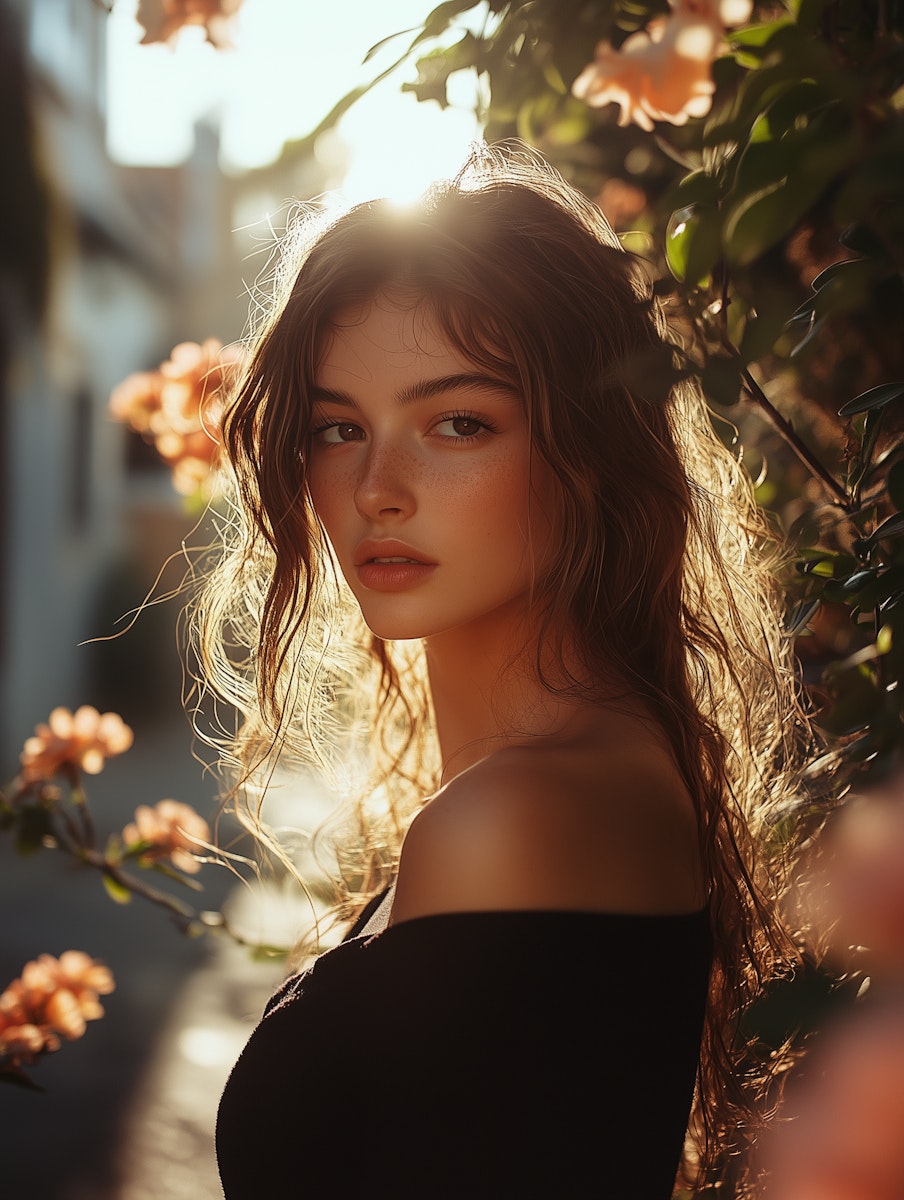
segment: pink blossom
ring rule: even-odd
[[[220,453],[219,430],[226,397],[244,362],[244,351],[236,345],[223,346],[216,338],[208,338],[203,343],[183,342],[174,347],[168,360],[155,372],[136,373],[123,380],[111,394],[109,409],[113,417],[128,424],[149,441],[172,470],[174,486],[184,494],[191,494],[208,483]]]
[[[672,0],[672,12],[669,17],[652,20],[646,30],[632,34],[617,51],[606,41],[597,46],[594,61],[583,70],[572,86],[573,94],[595,108],[614,102],[620,106],[619,124],[625,126],[632,120],[646,130],[652,130],[656,120],[682,125],[691,117],[702,117],[709,111],[714,87],[711,76],[711,65],[721,46],[726,25],[740,23],[748,19],[752,8],[752,0]]]
[[[61,706],[53,710],[46,724],[42,723],[37,726],[34,735],[26,740],[20,757],[22,778],[29,783],[50,779],[66,767],[80,769],[91,775],[101,772],[106,759],[124,752],[132,745],[133,733],[118,714],[111,712],[100,714],[96,708],[86,705],[73,712]]]
[[[61,1036],[71,1041],[84,1035],[87,1021],[100,1018],[104,1011],[97,996],[112,992],[115,986],[112,975],[107,967],[80,951],[67,951],[58,959],[46,953],[26,964],[20,977],[12,982],[0,996],[0,1056],[16,1065],[33,1063],[40,1054],[58,1049]]]
[[[198,873],[200,864],[195,856],[211,840],[208,823],[189,805],[170,799],[159,801],[154,807],[142,805],[136,809],[135,820],[124,829],[122,837],[126,847],[143,842],[150,844],[139,856],[139,862],[150,863],[158,859],[169,858],[176,867],[188,873]]]

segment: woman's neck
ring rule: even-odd
[[[445,783],[491,753],[502,748],[565,735],[583,704],[557,697],[537,678],[536,639],[524,638],[510,612],[500,611],[496,620],[483,620],[477,627],[474,623],[427,639],[425,645],[429,679]]]

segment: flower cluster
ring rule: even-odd
[[[95,707],[84,705],[74,713],[63,707],[54,708],[47,722],[38,725],[33,736],[27,739],[20,757],[22,779],[27,783],[49,780],[66,768],[97,774],[101,771],[106,759],[124,752],[132,745],[133,733],[118,714],[111,712],[100,714]]]
[[[137,861],[144,866],[166,857],[179,869],[192,875],[201,869],[195,854],[210,843],[210,831],[207,822],[189,805],[170,799],[164,799],[152,807],[144,805],[137,807],[134,821],[123,830],[122,837],[127,855],[135,847],[142,847],[136,854]]]
[[[613,101],[620,106],[619,125],[627,125],[632,120],[643,129],[651,131],[656,120],[682,125],[691,117],[703,116],[710,110],[714,89],[710,65],[721,47],[726,28],[748,21],[752,10],[752,0],[670,0],[672,11],[669,17],[652,20],[646,30],[634,33],[616,51],[608,41],[597,44],[594,61],[584,69],[573,84],[572,93],[592,107],[602,107]]]
[[[226,394],[234,382],[244,362],[244,351],[236,345],[224,346],[214,337],[201,344],[186,341],[173,348],[170,358],[156,371],[131,374],[113,390],[110,400],[110,412],[115,419],[123,421],[153,444],[172,472],[174,486],[182,494],[189,495],[208,485],[220,451],[219,430]]]
[[[0,996],[0,1056],[14,1066],[33,1063],[41,1053],[58,1050],[61,1037],[73,1041],[84,1034],[87,1021],[101,1017],[104,1011],[97,997],[114,991],[114,981],[109,969],[83,952],[71,950],[56,958],[46,953],[25,965],[20,978],[14,980]]]
[[[231,19],[242,5],[242,0],[139,0],[137,19],[146,32],[141,44],[172,41],[184,27],[191,25],[201,26],[205,29],[207,40],[218,49],[226,49],[232,46],[230,33]]]

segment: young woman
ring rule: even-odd
[[[231,1075],[219,1111],[218,1154],[225,1197],[598,1197],[668,1200],[682,1156],[709,1171],[732,1143],[745,1110],[733,1073],[733,1019],[782,951],[752,850],[771,811],[788,797],[802,727],[749,481],[714,434],[702,399],[678,371],[648,286],[598,210],[524,149],[480,149],[460,176],[408,210],[381,201],[356,207],[303,244],[224,424],[236,500],[229,548],[199,607],[205,670],[245,719],[231,759],[243,765],[246,801],[278,760],[326,761],[349,750],[339,726],[371,732],[373,775],[340,858],[343,914],[361,913],[343,941],[277,992]]]

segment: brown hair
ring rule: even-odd
[[[407,821],[437,783],[429,701],[414,649],[369,638],[340,579],[305,488],[305,463],[311,431],[311,387],[324,339],[338,310],[394,288],[418,296],[459,350],[478,365],[517,385],[527,409],[535,448],[560,482],[562,538],[540,592],[547,649],[567,629],[581,664],[580,678],[543,679],[549,688],[594,698],[594,683],[615,672],[648,703],[663,727],[697,809],[714,944],[714,962],[695,1113],[704,1172],[737,1137],[749,1103],[734,1070],[736,1017],[788,953],[770,902],[777,886],[754,852],[793,797],[807,723],[797,698],[789,642],[782,637],[769,531],[754,502],[750,480],[716,434],[697,386],[675,369],[676,356],[647,283],[598,210],[527,149],[509,145],[479,150],[459,177],[404,211],[383,200],[354,207],[302,247],[224,423],[235,496],[225,554],[198,605],[201,662],[213,686],[244,718],[229,753],[248,781],[287,753],[318,764],[348,751],[336,723],[378,730],[377,774],[358,803],[353,848],[340,866],[344,901],[359,903],[390,878]]]

